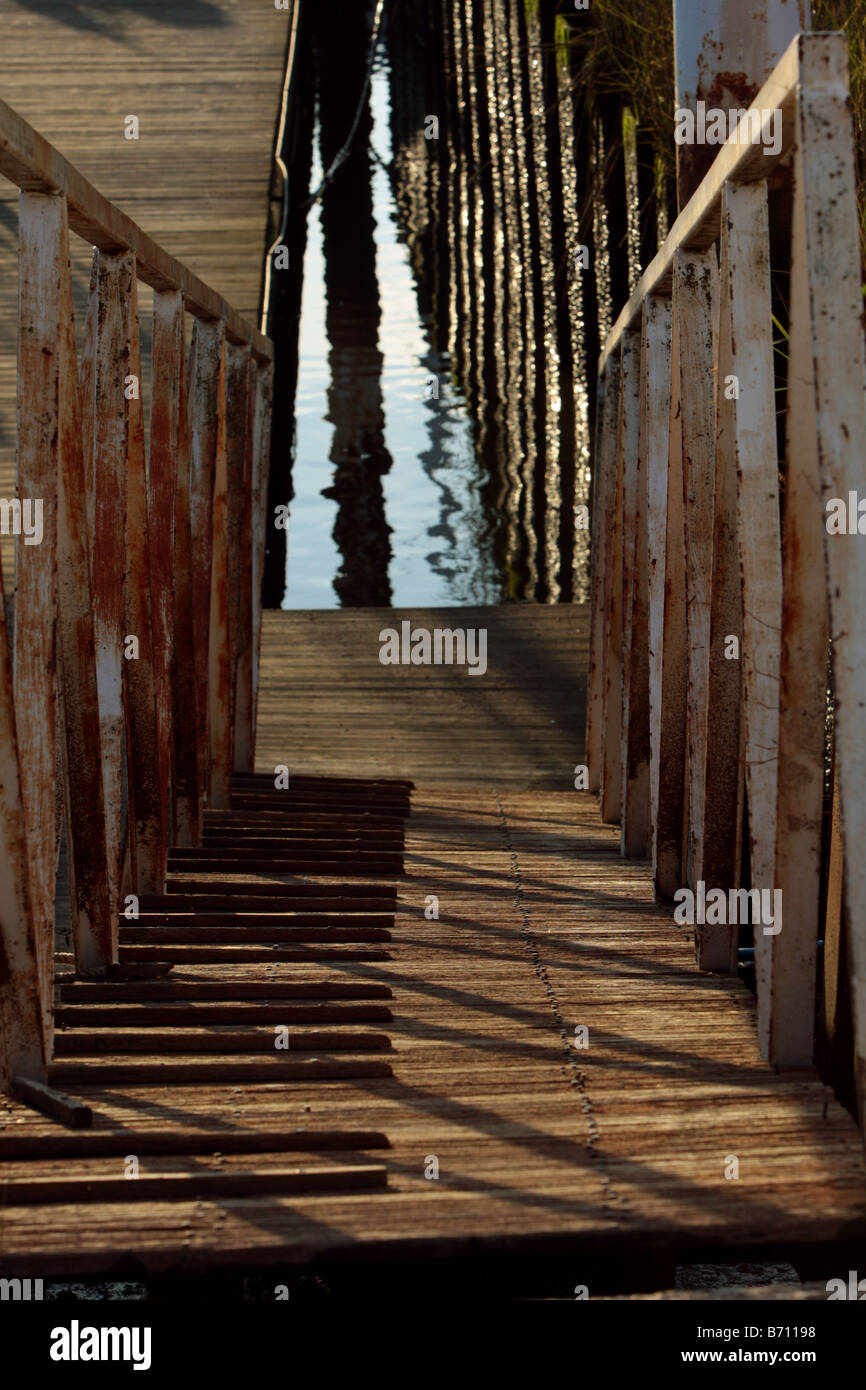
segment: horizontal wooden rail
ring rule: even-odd
[[[61,829],[67,834],[74,964],[79,975],[103,978],[118,965],[120,915],[135,916],[146,895],[165,892],[169,848],[188,851],[202,845],[204,806],[229,809],[232,771],[252,773],[273,367],[271,342],[109,202],[7,106],[0,102],[0,171],[19,185],[19,321],[17,377],[17,498],[41,508],[42,532],[36,545],[17,539],[14,643],[0,621],[0,1001],[0,1086],[66,1115],[70,1106],[44,1089],[53,1053],[55,880]],[[94,245],[88,309],[79,352],[75,328],[69,244],[71,230]],[[149,455],[146,440],[137,298],[139,278],[154,287]]]
[[[69,229],[105,253],[131,251],[135,257],[138,278],[158,292],[181,291],[186,309],[196,317],[223,322],[226,335],[231,342],[250,345],[256,356],[265,362],[273,359],[273,343],[235,311],[227,301],[150,238],[132,219],[106,199],[82,174],[5,102],[0,101],[0,172],[22,191],[37,193],[62,193],[66,197]]]
[[[675,921],[694,923],[698,964],[713,970],[736,970],[740,944],[754,943],[759,1032],[763,1054],[778,1066],[803,1066],[814,1058],[818,941],[823,934],[828,981],[847,950],[861,1103],[866,1115],[866,886],[861,849],[866,830],[866,545],[855,520],[837,535],[828,521],[828,503],[850,507],[863,488],[866,451],[866,368],[846,43],[842,35],[808,34],[794,40],[749,110],[781,113],[778,149],[729,138],[624,308],[601,353],[593,531],[592,626],[587,740],[590,788],[600,793],[602,819],[620,825],[623,854],[652,855],[657,898],[675,904]],[[831,862],[843,865],[843,885],[823,893],[828,680],[834,692],[833,734],[837,785]],[[773,255],[783,257],[777,282],[791,289],[779,311],[788,317],[785,366],[774,352]],[[769,174],[793,206],[793,227],[772,224]],[[777,434],[779,379],[785,377],[786,443],[780,457]],[[742,863],[744,812],[748,813],[748,869]]]

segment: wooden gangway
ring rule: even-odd
[[[232,1266],[269,1273],[275,1286],[306,1270],[350,1271],[359,1255],[391,1261],[547,1252],[567,1259],[574,1286],[607,1287],[672,1286],[674,1264],[700,1254],[726,1260],[822,1257],[866,1235],[866,1180],[858,1127],[812,1070],[781,1075],[759,1057],[753,994],[735,977],[700,972],[694,961],[694,935],[653,902],[651,866],[622,860],[617,831],[600,825],[595,800],[572,786],[583,748],[574,692],[585,681],[587,621],[580,609],[468,610],[491,633],[488,699],[473,698],[465,669],[384,668],[378,661],[380,614],[266,614],[257,778],[236,783],[231,816],[210,815],[204,855],[219,843],[220,868],[199,855],[172,863],[167,894],[121,931],[121,959],[172,961],[172,972],[151,982],[63,983],[54,1077],[93,1112],[92,1129],[71,1133],[7,1099],[1,1129],[3,1272],[180,1272],[199,1276]],[[501,715],[531,698],[537,671],[548,671],[544,770],[533,788],[518,765],[520,735]],[[401,751],[414,784],[367,781],[370,763],[394,756],[394,738],[355,713],[396,699],[406,717],[419,713]],[[359,834],[367,821],[370,849],[342,849],[346,867],[279,864],[307,836]],[[457,708],[463,738],[485,748],[484,775],[443,751],[442,734]],[[455,612],[389,614],[391,620],[454,622]],[[147,1192],[123,1178],[128,1156],[138,1154]],[[288,789],[274,788],[274,766],[299,768]],[[439,724],[429,709],[431,674],[438,679]],[[289,1028],[290,1050],[274,1050],[275,1026]],[[380,857],[403,843],[401,873]],[[293,652],[297,682],[286,681],[286,652]],[[389,835],[373,803],[386,797]],[[432,895],[438,899],[439,920],[424,917]],[[579,1026],[589,1029],[586,1048],[574,1047]],[[310,710],[329,711],[313,734]]]
[[[4,1278],[97,1274],[183,1277],[187,1297],[214,1271],[266,1271],[275,1286],[306,1270],[357,1278],[357,1262],[428,1280],[431,1259],[563,1258],[567,1293],[669,1287],[679,1260],[785,1258],[835,1276],[866,1235],[866,1175],[859,1127],[805,1057],[783,1054],[802,977],[785,939],[759,958],[757,1000],[734,970],[736,943],[674,924],[669,901],[672,837],[659,843],[658,804],[691,851],[680,877],[690,884],[706,839],[707,750],[733,711],[730,686],[713,724],[698,697],[702,643],[677,589],[667,633],[686,642],[660,674],[679,675],[681,700],[651,701],[652,649],[645,617],[657,594],[627,541],[655,522],[642,472],[641,385],[678,421],[690,380],[642,340],[671,291],[712,381],[713,349],[736,350],[728,318],[712,316],[711,281],[682,266],[724,237],[720,273],[733,281],[739,226],[748,212],[759,232],[763,165],[725,149],[605,348],[593,606],[262,615],[259,607],[272,346],[240,312],[103,196],[8,107],[0,107],[0,169],[20,184],[19,484],[57,500],[59,519],[33,554],[20,547],[13,645],[0,630],[4,865],[0,1162],[0,1269]],[[772,80],[799,163],[798,234],[839,252],[828,277],[826,255],[807,257],[802,281],[849,332],[850,244],[844,197],[826,222],[805,196],[811,98],[830,93],[831,172],[844,186],[843,78],[836,41],[821,35],[795,45]],[[483,629],[487,670],[474,678],[464,664],[383,664],[382,629]],[[844,719],[837,730],[847,887],[856,810],[857,679],[851,658],[852,629],[833,631]],[[861,432],[862,396],[840,402],[822,374],[817,425],[822,465],[844,479]],[[745,744],[752,808],[768,793],[755,741],[768,697],[761,646],[744,627]],[[154,289],[153,401],[147,445],[140,400],[117,389],[138,366],[137,280]],[[54,954],[51,883],[60,823],[66,823],[74,888],[71,953]],[[88,323],[76,348],[69,230],[96,246]],[[697,585],[707,521],[686,514],[686,570]],[[654,439],[652,476],[668,484],[681,457]],[[734,438],[747,471],[768,457],[749,453],[745,416],[733,411]],[[674,735],[679,710],[681,762],[661,756],[658,730]],[[800,612],[790,580],[777,595],[789,625]],[[830,604],[851,603],[845,575],[836,570]],[[817,900],[798,900],[798,941]],[[711,402],[706,376],[685,411]],[[139,637],[138,657],[120,656],[128,633]],[[671,591],[676,544],[664,545]],[[856,968],[863,925],[853,918]],[[794,705],[815,726],[818,708]]]

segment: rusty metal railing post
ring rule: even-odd
[[[722,111],[747,108],[795,36],[811,28],[811,0],[698,0],[673,0],[677,108],[694,112],[699,101]],[[684,208],[705,175],[719,147],[711,144],[685,143],[677,146],[677,179],[679,208]]]

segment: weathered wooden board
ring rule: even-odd
[[[209,709],[208,694],[210,631],[210,604],[213,549],[213,496],[221,413],[224,409],[224,397],[220,390],[225,346],[224,330],[220,323],[203,323],[196,325],[197,345],[194,376],[191,385],[190,494],[191,562],[195,653],[198,766],[198,790],[200,798],[205,796],[209,763],[208,723]]]
[[[680,407],[682,426],[683,508],[685,548],[685,600],[688,685],[687,708],[688,752],[688,835],[684,885],[696,888],[700,844],[704,829],[709,684],[711,591],[712,587],[715,451],[715,388],[713,327],[718,273],[715,248],[705,253],[679,252],[676,261],[680,383]]]
[[[132,887],[136,893],[162,891],[165,882],[167,835],[166,804],[162,794],[159,763],[159,731],[153,639],[147,473],[141,396],[132,395],[129,405],[126,541],[126,566],[124,580],[125,633],[138,639],[139,659],[126,661],[125,690],[127,777],[130,799],[129,816],[132,863]],[[136,283],[133,276],[129,306],[130,372],[141,384],[142,376]]]
[[[81,422],[81,405],[65,205],[55,230],[59,268],[59,321],[55,324],[53,349],[58,357],[57,600],[58,706],[62,713],[66,823],[68,832],[69,866],[72,907],[72,931],[76,960],[80,969],[101,969],[116,959],[117,925],[112,908],[106,827],[101,723],[91,586],[91,537]]]
[[[738,384],[733,371],[731,305],[733,267],[730,262],[726,216],[723,212],[720,258],[719,328],[716,334],[714,503],[708,668],[708,701],[705,798],[695,865],[696,879],[704,881],[708,889],[738,886],[739,850],[742,831],[742,795],[743,773],[740,761],[742,608],[737,518],[737,463],[734,422]],[[738,938],[736,924],[706,924],[698,937],[698,962],[704,968],[730,971],[736,969]]]
[[[90,578],[93,612],[93,630],[100,723],[109,911],[116,913],[124,852],[123,755],[124,578],[126,555],[130,391],[140,391],[140,379],[132,383],[130,316],[134,259],[130,252],[114,255],[95,252],[91,300],[94,330],[93,368],[86,376],[87,389],[82,392],[82,409],[85,471],[89,474],[87,495],[90,512]]]
[[[200,777],[203,748],[198,745],[202,727],[199,715],[200,675],[196,666],[193,540],[191,521],[191,481],[192,393],[197,372],[198,328],[194,325],[188,358],[185,362],[182,342],[178,370],[180,390],[175,503],[175,539],[173,583],[173,658],[171,672],[172,716],[171,720],[172,812],[172,844],[191,848],[200,844],[203,808],[203,790]]]
[[[177,483],[182,424],[184,384],[184,306],[181,291],[167,291],[154,295],[152,370],[153,377],[148,468],[148,522],[154,677],[157,717],[159,775],[164,824],[170,825],[173,810],[171,792],[173,699],[172,694],[172,659],[174,648],[174,609]]]
[[[650,853],[657,859],[660,798],[660,774],[663,708],[662,692],[666,575],[672,328],[672,308],[670,299],[651,296],[645,302],[642,332],[641,458],[646,470],[647,513],[646,532],[648,575],[647,617],[648,629],[648,697],[650,784]]]
[[[611,443],[612,463],[610,506],[607,521],[611,532],[604,574],[604,598],[602,756],[600,803],[602,819],[608,823],[620,824],[622,804],[622,775],[623,621],[624,476],[624,461],[631,444],[636,423],[634,408],[639,367],[637,346],[631,333],[623,339],[620,356],[620,384],[616,409],[616,427]]]
[[[621,774],[621,845],[624,854],[644,856],[650,831],[649,816],[648,661],[646,478],[646,463],[641,457],[641,437],[645,368],[642,333],[630,333],[629,365],[623,376],[623,434],[622,438],[623,498],[622,588],[623,596]]]
[[[861,317],[862,301],[856,227],[856,192],[846,47],[841,40],[823,51],[805,47],[802,60],[805,79],[815,88],[801,98],[797,139],[800,153],[796,167],[803,199],[798,274],[806,277],[814,343],[815,420],[822,502],[836,498],[850,506],[862,484],[866,429],[866,369]],[[835,744],[841,805],[845,901],[850,927],[848,939],[852,1009],[854,1015],[857,1081],[862,1115],[866,1093],[866,882],[860,849],[866,835],[866,725],[866,613],[862,599],[866,588],[866,553],[860,533],[850,534],[829,534],[824,514],[825,567],[828,575],[835,706]]]
[[[733,423],[738,485],[738,527],[742,581],[742,658],[752,887],[770,892],[774,887],[779,713],[779,680],[782,614],[782,563],[770,281],[769,246],[765,184],[740,189],[733,186],[726,191],[726,236],[730,272],[731,364],[739,393],[734,402]],[[773,992],[771,936],[760,922],[754,929],[762,1048],[768,1053]]]
[[[574,785],[576,765],[583,764],[588,618],[587,606],[520,605],[492,608],[400,610],[267,611],[263,614],[261,688],[258,709],[256,765],[262,775],[286,764],[294,780],[295,769],[352,775],[408,777],[435,783],[535,786],[566,791]],[[487,672],[471,678],[463,666],[381,665],[379,632],[408,620],[413,627],[484,629],[487,634]]]
[[[599,378],[597,390],[596,430],[591,498],[591,566],[589,607],[590,643],[587,691],[586,763],[588,771],[588,790],[599,793],[601,782],[604,633],[603,597],[606,563],[607,529],[603,519],[607,487],[604,460],[612,407],[608,392],[618,390],[618,358],[612,357],[609,362],[608,371]]]
[[[255,367],[255,386],[252,471],[254,484],[252,515],[251,595],[253,606],[249,669],[250,695],[250,711],[246,710],[247,667],[243,660],[239,669],[239,687],[238,698],[242,721],[249,720],[249,748],[245,742],[244,727],[238,729],[238,761],[244,761],[249,770],[253,769],[255,759],[258,701],[260,682],[262,627],[261,599],[268,525],[277,521],[267,516],[267,503],[274,382],[274,366],[257,363]]]
[[[36,928],[31,902],[31,879],[21,782],[15,714],[12,664],[2,580],[0,573],[0,857],[4,866],[0,877],[0,958],[4,962],[0,977],[0,1086],[6,1090],[10,1077],[23,1076],[39,1080],[44,1077],[45,1051]]]
[[[665,554],[662,621],[659,625],[660,641],[658,760],[658,791],[653,827],[653,860],[655,889],[660,898],[671,899],[683,885],[684,796],[686,759],[687,683],[686,604],[684,551],[681,383],[679,316],[677,306],[678,287],[675,281],[672,310],[666,483],[659,483],[658,503],[664,503],[663,517]],[[659,468],[664,467],[660,451]]]
[[[160,1057],[75,1059],[95,1083],[68,1086],[95,1111],[91,1134],[63,1134],[54,1157],[44,1143],[52,1125],[9,1100],[0,1107],[0,1176],[18,1182],[56,1184],[51,1203],[6,1205],[0,1227],[4,1273],[92,1272],[117,1259],[117,1228],[136,1267],[155,1271],[235,1263],[248,1267],[299,1266],[356,1251],[359,1240],[380,1257],[503,1248],[516,1240],[582,1244],[581,1264],[591,1268],[593,1243],[626,1250],[638,1239],[660,1240],[672,1253],[704,1243],[732,1251],[748,1241],[766,1246],[866,1232],[866,1189],[858,1133],[850,1118],[810,1071],[781,1077],[758,1057],[753,998],[734,978],[701,973],[694,964],[692,933],[673,927],[668,910],[653,906],[649,869],[620,858],[617,830],[600,826],[593,798],[573,792],[419,789],[407,827],[407,866],[388,961],[347,965],[330,979],[346,988],[390,988],[389,1053],[390,1075],[277,1080],[276,1069],[303,1064],[304,1054],[276,1062],[272,1081],[261,1077],[265,1061],[203,1057],[199,1082],[154,1081]],[[319,966],[271,963],[179,966],[164,980],[128,986],[133,992],[219,990],[249,991],[323,987]],[[278,1168],[344,1166],[383,1167],[388,1187],[353,1194],[268,1191]],[[259,1172],[257,1195],[183,1194],[185,1154],[208,1172]],[[141,1174],[177,1174],[163,1201],[123,1179],[129,1154],[141,1158]],[[77,1179],[107,1188],[75,1202],[60,1185]],[[65,998],[124,989],[123,985],[62,985]],[[726,1182],[723,1168],[730,1152],[740,1159],[740,1180]],[[439,897],[439,919],[423,916],[431,893]],[[335,1148],[352,1150],[352,1161],[327,1157]]]
[[[50,1039],[52,1005],[51,956],[53,952],[56,740],[57,548],[57,513],[59,460],[60,354],[53,350],[61,311],[61,236],[66,217],[62,199],[24,193],[20,198],[18,235],[13,244],[16,264],[20,251],[17,345],[17,372],[21,385],[20,408],[17,415],[17,480],[9,494],[42,506],[43,534],[40,546],[22,543],[18,549],[15,624],[14,697],[20,743],[30,751],[20,770],[36,951],[46,1035]]]
[[[228,809],[231,801],[232,686],[230,680],[229,631],[230,518],[227,465],[229,447],[228,424],[228,389],[229,367],[228,344],[220,358],[220,371],[217,390],[217,426],[212,493],[212,542],[209,604],[207,793],[209,805],[216,809]]]
[[[792,234],[792,265],[788,379],[787,459],[785,494],[778,773],[774,886],[782,890],[783,930],[770,940],[773,1005],[769,1022],[768,1056],[778,1065],[804,1065],[813,1061],[817,943],[821,932],[820,893],[824,798],[828,632],[828,601],[821,529],[817,512],[821,493],[818,465],[814,352],[806,265],[806,220],[802,157],[796,153]],[[825,961],[833,956],[833,933],[825,934]]]

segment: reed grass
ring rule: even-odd
[[[572,68],[590,115],[601,96],[612,95],[633,112],[643,134],[649,138],[667,179],[675,179],[675,146],[673,138],[675,101],[673,24],[671,0],[593,0],[585,22],[577,26],[565,22],[566,5],[555,30],[560,53],[566,42],[576,60]],[[866,0],[812,0],[814,30],[842,30],[846,35],[849,47],[852,111],[857,167],[861,255],[866,280]]]

